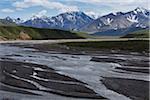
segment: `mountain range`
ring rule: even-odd
[[[21,25],[25,26],[29,26],[41,28],[48,28],[55,29],[70,30],[75,30],[80,28],[81,27],[82,27],[87,24],[93,21],[93,19],[89,17],[89,16],[82,12],[66,12],[68,13],[63,13],[56,16],[50,18],[50,17],[43,16],[39,18],[40,17],[34,16],[30,19],[26,21],[25,22],[20,24]]]
[[[9,18],[11,17],[6,17],[5,19],[1,19],[0,22],[1,24],[2,22],[5,24],[4,22],[14,23],[17,25],[33,27],[40,28],[58,29],[65,30],[77,31],[86,32],[95,35],[120,35],[127,34],[127,33],[143,29],[148,29],[149,27],[149,19],[150,11],[146,9],[138,7],[137,8],[131,11],[127,12],[121,12],[111,13],[100,17],[96,19],[94,19],[89,16],[83,12],[79,11],[80,12],[68,12],[60,14],[56,16],[50,17],[44,16],[40,17],[34,16],[29,19],[30,20],[23,21],[23,20],[19,18],[15,19]]]

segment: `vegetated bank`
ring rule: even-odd
[[[124,51],[137,52],[144,52],[148,53],[149,51],[149,40],[128,40],[124,41],[97,41],[81,42],[73,42],[65,43],[61,43],[61,45],[64,45],[70,48],[79,48],[83,50],[85,49],[88,50],[103,51],[105,51],[110,50],[108,51],[115,50],[120,51],[120,50]]]
[[[135,31],[125,35],[126,36],[121,37],[124,38],[149,38],[149,29],[142,29],[144,30]]]
[[[31,27],[17,26],[0,26],[0,40],[40,40],[55,39],[80,39],[85,37],[79,36],[79,34],[68,31],[61,30],[55,29],[51,29],[35,28]]]

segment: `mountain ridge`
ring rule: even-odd
[[[71,30],[75,30],[79,28],[92,21],[93,21],[93,19],[84,13],[82,12],[65,12],[67,13],[62,13],[56,16],[50,17],[44,17],[38,18],[40,17],[34,18],[30,18],[32,19],[25,21],[27,22],[25,22],[20,25],[26,26],[30,26],[40,28],[47,28],[56,29]]]
[[[115,13],[117,14],[111,13],[107,15],[102,16],[87,25],[80,29],[82,31],[91,33],[104,32],[110,30],[117,30],[129,28],[147,28],[149,27],[148,23],[149,19],[149,14],[150,12],[147,10],[146,9],[137,7],[137,8],[132,11],[126,12],[127,13],[119,12]]]

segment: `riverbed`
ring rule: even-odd
[[[77,54],[79,55],[72,54],[68,54],[55,51],[46,51],[44,52],[40,50],[33,48],[25,47],[14,44],[4,44],[6,43],[0,45],[0,61],[5,62],[9,62],[11,68],[11,62],[23,63],[23,65],[30,64],[34,64],[48,67],[55,71],[52,73],[58,74],[65,77],[65,76],[70,78],[70,80],[75,80],[77,81],[72,81],[68,84],[74,83],[78,84],[82,84],[81,90],[86,92],[89,91],[87,95],[82,96],[78,90],[78,92],[80,95],[68,94],[70,90],[74,92],[72,89],[68,90],[66,89],[62,89],[65,94],[57,93],[59,92],[53,92],[58,88],[48,87],[50,83],[46,86],[42,86],[42,83],[28,78],[29,77],[24,77],[24,79],[36,86],[35,82],[37,82],[40,86],[46,90],[47,87],[54,90],[49,92],[36,89],[18,87],[17,84],[12,86],[11,84],[7,84],[4,82],[0,82],[0,86],[4,86],[11,89],[7,90],[1,89],[0,92],[0,99],[7,98],[11,100],[68,100],[91,100],[95,99],[100,100],[98,99],[121,100],[133,100],[131,99],[140,100],[148,100],[148,94],[149,88],[148,90],[149,80],[149,60],[148,56],[141,55],[136,53],[124,54],[106,54],[104,53],[99,55]],[[34,73],[33,77],[40,81],[45,81],[47,78],[36,77],[40,73]],[[65,82],[62,84],[67,84],[68,81],[64,80],[59,80],[53,79],[56,83]],[[26,92],[21,93],[14,91],[9,91],[17,88],[17,91],[21,90]],[[43,71],[45,67],[41,67],[37,70]],[[32,43],[26,43],[25,45],[32,45]],[[125,87],[124,84],[123,83],[130,83]],[[17,74],[13,74],[14,76],[16,79]],[[127,90],[132,92],[130,93],[126,93]],[[125,88],[126,88],[126,91],[121,91]],[[95,56],[96,60],[92,60]],[[20,80],[23,79],[20,75]],[[45,70],[50,70],[46,68]],[[91,93],[93,95],[90,97]],[[21,45],[24,45],[22,42]],[[65,86],[68,88],[68,85]],[[117,89],[120,88],[120,90]],[[141,92],[144,91],[144,93]],[[121,83],[116,83],[119,82]]]

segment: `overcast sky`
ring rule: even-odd
[[[124,12],[132,10],[136,8],[137,7],[145,7],[143,8],[149,9],[148,6],[148,0],[0,0],[0,18],[5,18],[3,17],[9,16],[15,18],[21,17],[19,18],[27,19],[34,15],[40,16],[44,15],[49,16],[54,16],[60,13],[72,11],[82,11],[86,13],[87,14],[93,14],[97,16],[101,16],[105,14],[107,14],[111,12],[116,12],[120,11]]]

